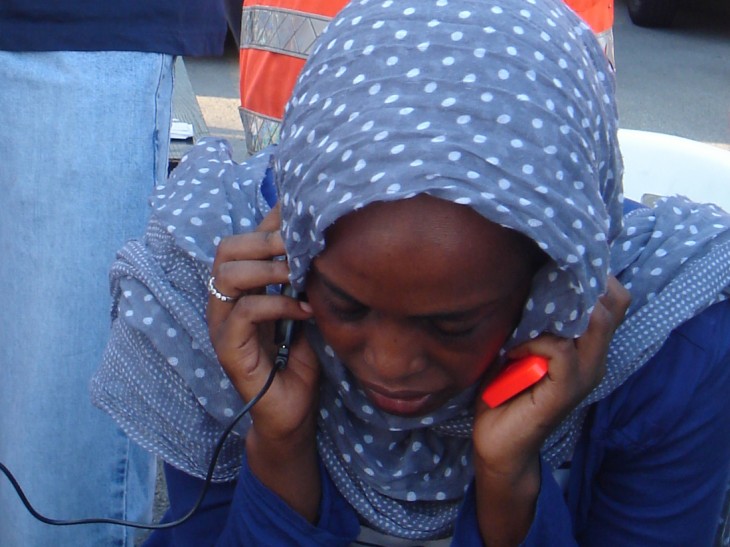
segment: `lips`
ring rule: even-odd
[[[374,386],[364,385],[363,388],[369,399],[380,409],[385,412],[392,414],[407,416],[417,415],[423,413],[429,408],[433,395],[430,393],[423,393],[407,391],[390,391]]]

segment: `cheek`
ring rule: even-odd
[[[449,374],[453,382],[460,389],[465,389],[470,386],[481,381],[483,376],[495,359],[501,346],[498,341],[493,340],[486,344],[484,343],[475,342],[470,351],[465,355],[461,355],[459,359],[452,358],[450,362],[446,361]]]
[[[357,328],[350,327],[327,311],[310,300],[313,311],[313,318],[325,341],[343,361],[359,350],[361,346],[360,340],[362,337]]]
[[[460,359],[452,361],[451,373],[454,379],[463,389],[473,384],[481,381],[498,358],[499,352],[515,327],[510,323],[504,322],[497,325],[491,323],[479,332],[475,333],[473,340],[464,351]]]
[[[315,314],[315,321],[327,344],[332,347],[336,354],[342,358],[351,353],[357,347],[356,338],[350,331],[350,329],[344,329],[335,322],[320,319]]]

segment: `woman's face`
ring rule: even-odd
[[[401,415],[420,415],[434,410],[480,379],[517,323],[529,292],[531,280],[541,259],[536,247],[523,236],[488,221],[469,208],[424,195],[408,200],[373,204],[340,219],[326,231],[327,248],[313,261],[307,280],[307,293],[317,323],[325,339],[355,377],[372,402],[384,412]]]

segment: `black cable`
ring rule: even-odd
[[[88,524],[107,524],[118,525],[141,529],[158,530],[173,528],[189,520],[198,509],[203,501],[211,483],[216,463],[225,441],[235,426],[263,396],[268,390],[273,382],[276,372],[284,367],[274,366],[261,390],[248,402],[234,419],[226,428],[216,444],[203,486],[196,502],[186,515],[176,520],[167,523],[151,524],[112,518],[90,518],[70,520],[52,519],[41,514],[32,506],[17,480],[6,466],[0,461],[0,469],[10,481],[21,501],[31,515],[38,520],[46,524],[57,526],[66,526]]]

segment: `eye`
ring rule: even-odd
[[[329,297],[324,300],[328,311],[338,319],[344,322],[348,322],[357,321],[365,317],[368,312],[368,308],[360,304],[335,297]]]
[[[431,319],[427,321],[430,328],[434,333],[440,336],[448,338],[456,338],[467,337],[473,334],[477,329],[479,323],[474,321],[442,320],[444,319]]]
[[[344,323],[357,321],[365,317],[369,311],[368,307],[364,305],[333,283],[329,281],[319,273],[318,269],[314,267],[309,282],[308,293],[322,304],[321,309],[333,319]]]

